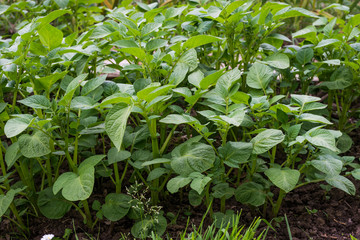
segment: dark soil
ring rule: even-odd
[[[328,193],[319,186],[325,183],[318,183],[305,186],[289,193],[284,200],[279,216],[283,218],[286,214],[291,231],[292,239],[311,239],[322,240],[337,239],[341,240],[350,239],[350,235],[360,239],[360,199],[359,195],[351,196],[338,189],[331,189]],[[50,220],[43,217],[29,217],[28,222],[30,227],[31,235],[30,239],[39,240],[45,234],[53,234],[58,237],[62,237],[67,229],[72,231],[70,239],[75,239],[75,232],[79,240],[88,239],[92,236],[96,239],[105,240],[117,240],[124,236],[132,239],[130,232],[133,221],[125,218],[115,223],[105,220],[99,221],[93,231],[86,227],[80,215],[76,210],[72,210],[63,218],[59,220]],[[177,217],[167,228],[167,238],[177,239],[182,232],[186,229],[188,217],[190,219],[187,231],[192,231],[194,226],[199,226],[206,209],[203,207],[191,207],[188,202],[187,195],[181,196],[176,194],[167,196],[166,200],[162,202],[163,209],[166,214],[170,212]],[[242,211],[241,220],[241,224],[249,226],[255,217],[259,216],[258,212],[231,199],[227,201],[227,209],[231,209],[235,211]],[[15,234],[16,228],[9,220],[4,218],[1,223],[0,228],[0,240],[19,239],[24,239],[24,237]],[[289,239],[288,228],[284,219],[278,223],[273,220],[272,224],[276,231],[269,230],[266,239]],[[102,204],[108,191],[112,191],[113,186],[111,182],[106,182],[99,186],[95,186],[94,193],[89,201],[91,207],[93,200],[99,200]],[[349,155],[353,155],[358,159],[360,156],[360,130],[357,130],[350,134],[354,141],[354,144]],[[360,190],[360,182],[350,178],[355,184],[358,193]],[[214,202],[214,211],[219,211],[219,202]],[[205,219],[205,225],[211,224],[211,218]],[[260,231],[267,228],[267,224],[262,224]],[[167,223],[171,223],[170,218]]]

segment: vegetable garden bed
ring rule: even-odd
[[[151,3],[123,1],[113,9],[105,8],[100,0],[15,1],[11,4],[0,3],[1,24],[0,53],[0,130],[1,137],[0,156],[0,239],[40,239],[45,233],[66,239],[177,238],[194,237],[197,230],[205,238],[214,239],[233,227],[230,239],[349,239],[350,235],[360,238],[358,189],[360,176],[359,153],[359,120],[360,18],[356,5],[318,3],[322,10],[308,10],[281,2],[261,1],[202,1]],[[204,232],[209,225],[208,231],[214,231],[210,237]],[[242,225],[250,226],[248,230],[236,227]]]

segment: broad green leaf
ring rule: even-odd
[[[36,109],[47,109],[51,107],[50,101],[45,96],[41,95],[33,95],[27,98],[17,101],[29,107]]]
[[[106,218],[113,222],[119,221],[121,219],[126,216],[126,215],[130,209],[131,206],[130,201],[133,199],[129,196],[124,194],[112,193],[111,193],[106,196],[104,205],[102,205],[102,212]]]
[[[198,62],[197,53],[195,49],[189,49],[189,50],[182,54],[178,62],[178,64],[180,63],[184,63],[189,67],[189,71],[191,72],[197,68],[198,64]]]
[[[188,197],[190,205],[195,206],[193,207],[199,206],[202,202],[203,196],[202,196],[196,192],[197,191],[191,189],[189,192]]]
[[[160,120],[161,123],[172,124],[178,125],[181,124],[188,123],[186,124],[195,123],[199,121],[195,118],[189,115],[181,114],[183,115],[177,114],[171,114]]]
[[[214,36],[208,35],[197,35],[190,38],[184,43],[183,48],[195,48],[199,46],[205,45],[206,44],[215,42],[220,41],[223,39]]]
[[[105,129],[109,137],[117,149],[120,151],[127,122],[129,116],[131,112],[133,107],[132,105],[128,105],[124,103],[119,103],[112,108],[106,117],[105,122]]]
[[[323,129],[310,129],[305,135],[305,139],[311,143],[313,145],[319,147],[323,147],[335,152],[339,152],[339,148],[338,150],[335,143],[335,138],[331,133],[329,130]]]
[[[4,131],[7,138],[11,138],[16,136],[26,130],[33,120],[34,118],[30,115],[25,114],[18,116],[7,121],[4,128]]]
[[[200,87],[204,90],[209,89],[209,87],[215,84],[218,80],[224,73],[224,69],[222,69],[218,71],[207,76],[200,81]]]
[[[235,68],[236,69],[232,69],[232,70],[225,73],[219,77],[216,84],[216,88],[223,87],[228,91],[230,91],[230,88],[239,80],[241,76],[241,71],[240,73],[239,69]]]
[[[50,23],[59,17],[67,13],[72,14],[72,11],[68,10],[56,10],[51,12],[45,16],[38,19],[37,22],[41,24],[37,27],[40,29],[46,25]]]
[[[21,156],[20,148],[19,146],[19,142],[15,142],[6,149],[5,157],[5,161],[7,165],[8,169],[10,169],[14,164]]]
[[[318,97],[311,96],[305,95],[303,95],[291,94],[291,98],[292,102],[293,103],[297,105],[302,108],[304,108],[305,104],[319,101],[322,100]]]
[[[171,161],[170,159],[164,158],[158,158],[148,161],[145,162],[141,165],[144,166],[148,166],[157,164],[166,163],[170,163]]]
[[[117,50],[119,51],[130,54],[134,56],[140,60],[143,61],[145,61],[146,55],[145,51],[143,49],[136,47],[131,47],[129,48],[124,48]]]
[[[204,75],[202,71],[198,70],[192,73],[188,76],[188,82],[192,84],[194,86],[198,88],[200,88],[200,83],[201,81],[204,77]]]
[[[178,8],[171,7],[166,10],[165,14],[164,14],[166,19],[167,19],[179,16],[187,7],[188,9],[188,6],[183,6],[181,7],[176,7]]]
[[[249,204],[257,207],[262,205],[265,203],[266,197],[263,186],[259,184],[252,182],[248,182],[241,185],[236,189],[234,194],[237,201],[243,204]]]
[[[166,218],[161,215],[158,215],[155,219],[151,217],[146,218],[137,222],[133,225],[131,229],[131,233],[135,238],[139,239],[143,239],[150,238],[152,234],[159,236],[163,235],[166,229],[167,225],[167,223]]]
[[[146,47],[145,46],[146,51],[153,51],[160,48],[167,46],[168,42],[167,40],[163,39],[154,39],[147,42]]]
[[[331,122],[326,119],[326,118],[319,115],[308,113],[304,113],[300,115],[299,118],[302,121],[306,121],[316,123],[328,124],[332,124]]]
[[[158,30],[162,25],[162,23],[154,22],[153,22],[146,24],[141,30],[141,35],[144,36],[148,35],[149,34]]]
[[[15,191],[11,189],[11,190],[8,191],[6,195],[0,195],[0,217],[2,217],[10,206],[13,201],[15,195]]]
[[[113,94],[106,98],[101,102],[100,106],[103,107],[107,105],[121,103],[125,103],[130,104],[131,102],[131,98],[129,94],[125,93],[116,92],[118,93]]]
[[[64,95],[59,102],[59,105],[65,106],[69,106],[76,90],[80,85],[82,81],[84,81],[88,75],[89,74],[82,74],[72,80],[67,87]]]
[[[79,172],[83,170],[82,169],[86,168],[90,166],[91,167],[95,167],[100,161],[106,157],[106,155],[94,155],[92,156],[87,158],[82,162],[81,163],[78,169]]]
[[[344,133],[343,132],[342,136],[341,136],[337,139],[336,146],[341,152],[341,153],[345,153],[345,152],[349,151],[354,143],[352,139],[348,134]]]
[[[212,188],[212,196],[214,196],[216,198],[223,198],[227,199],[231,198],[234,194],[235,189],[231,187],[229,187],[229,183],[225,183],[224,182],[217,184],[213,187]]]
[[[40,78],[35,78],[34,83],[35,81],[35,87],[40,90],[43,89],[47,92],[49,92],[51,88],[57,81],[61,79],[65,76],[67,72],[65,72],[57,73],[57,72],[50,75]]]
[[[313,42],[316,40],[317,30],[314,26],[309,26],[296,32],[292,34],[292,37],[295,38],[306,38]]]
[[[237,127],[239,127],[243,121],[245,117],[245,111],[243,110],[236,110],[227,115],[220,115],[220,119],[231,125],[233,125]]]
[[[118,41],[117,41],[111,44],[111,45],[121,48],[137,48],[139,47],[137,43],[133,40],[120,40]]]
[[[202,177],[196,178],[191,182],[190,187],[194,190],[199,194],[201,194],[203,191],[205,187],[211,180],[211,178],[207,176],[202,175]]]
[[[270,180],[273,184],[283,190],[287,193],[294,189],[299,180],[300,174],[301,173],[297,170],[290,169],[286,168],[282,169],[276,168],[269,168],[271,169],[267,169],[264,173]]]
[[[61,44],[63,39],[63,35],[62,31],[53,26],[49,24],[47,24],[38,30],[38,32],[40,39],[41,43],[46,46],[51,50],[52,50],[57,47]]]
[[[114,147],[112,147],[108,152],[107,156],[108,160],[108,163],[111,164],[115,163],[128,159],[130,156],[131,158],[131,153],[127,151],[124,150],[118,151],[118,149]]]
[[[273,72],[271,68],[263,64],[259,63],[255,63],[250,69],[246,79],[246,82],[249,87],[256,89],[262,89],[264,93],[265,91],[266,93],[266,89],[270,82],[273,76]]]
[[[170,193],[174,194],[174,193],[178,192],[179,189],[185,186],[191,182],[193,180],[189,177],[187,177],[177,176],[177,177],[170,179],[167,184],[167,188]]]
[[[325,39],[321,41],[320,41],[316,47],[315,48],[315,49],[320,48],[331,45],[338,43],[339,43],[340,45],[341,41],[337,39]]]
[[[211,146],[199,142],[191,143],[185,142],[174,149],[171,153],[172,157],[171,166],[173,170],[177,173],[181,175],[186,176],[193,172],[197,172],[201,173],[211,168],[215,160],[215,155],[214,151]]]
[[[178,63],[174,68],[174,69],[169,78],[169,84],[175,85],[176,86],[180,84],[185,78],[189,70],[189,66],[185,63]]]
[[[330,78],[330,81],[325,81],[321,83],[321,86],[324,86],[331,90],[342,90],[346,88],[351,86],[353,81],[353,74],[351,70],[349,68],[345,67],[341,67],[334,71]]]
[[[1,4],[0,7],[0,15],[4,14],[9,8],[11,6]]]
[[[95,173],[94,167],[88,165],[77,172],[78,174],[71,172],[61,174],[53,186],[53,194],[57,194],[58,191],[62,189],[62,194],[64,198],[70,201],[80,201],[89,198],[92,192],[94,184],[94,171]]]
[[[301,16],[306,17],[319,18],[316,14],[310,11],[303,8],[298,7],[294,7],[289,9],[284,13],[283,14],[282,11],[279,11],[276,15],[275,13],[274,20],[289,18],[297,17]],[[280,12],[282,13],[280,14],[279,14]]]
[[[356,189],[354,185],[350,180],[343,176],[339,175],[332,175],[334,176],[329,176],[325,178],[325,180],[328,184],[341,190],[351,195],[355,195],[356,191]]]
[[[46,218],[51,219],[61,219],[70,209],[72,205],[66,201],[65,200],[61,195],[60,193],[54,195],[51,187],[49,187],[44,190],[39,192],[38,197],[37,204],[40,210],[40,211]]]
[[[229,142],[231,141],[227,142],[225,146],[219,148],[219,153],[221,158],[223,158],[223,162],[228,166],[234,168],[239,168],[241,163],[242,164],[248,162],[250,156],[253,150],[253,148],[252,143],[242,142]]]
[[[351,172],[352,176],[357,180],[360,180],[360,169],[356,169]]]
[[[264,153],[283,141],[285,137],[281,130],[273,129],[265,129],[267,130],[261,132],[255,137],[250,141],[253,145],[253,154],[260,154]]]
[[[312,48],[301,48],[296,54],[296,58],[297,62],[301,64],[301,65],[305,65],[306,63],[311,62],[312,59],[314,55],[314,52]]]
[[[61,8],[66,8],[69,2],[69,0],[54,0],[57,5]]]
[[[271,66],[272,67],[280,69],[285,69],[290,67],[290,61],[287,55],[282,53],[275,53],[265,58],[263,62]]]
[[[327,175],[331,176],[335,175],[339,175],[342,169],[343,165],[342,161],[333,157],[330,155],[326,155],[322,156],[319,156],[321,157],[317,160],[312,160],[310,164],[320,171],[326,174]]]
[[[152,181],[159,178],[160,177],[165,174],[169,173],[169,170],[165,168],[158,167],[158,168],[153,169],[149,174],[147,178],[147,181]]]
[[[33,135],[24,134],[20,136],[19,141],[18,139],[20,150],[22,155],[28,158],[34,158],[43,156],[48,154],[51,153],[50,145],[49,141],[50,139],[47,135],[40,131],[36,131],[38,132],[33,133]]]
[[[97,88],[102,84],[105,82],[107,75],[102,75],[95,78],[91,79],[87,82],[86,83],[83,87],[81,93],[81,95],[85,96],[89,94],[89,93],[93,91]]]
[[[94,99],[87,96],[78,96],[76,97],[75,97],[71,100],[70,109],[79,110],[83,110],[92,109],[96,106],[97,102]]]

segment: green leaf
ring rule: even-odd
[[[169,78],[169,84],[175,85],[176,86],[180,84],[185,78],[189,70],[189,66],[185,63],[178,63],[174,68],[174,69]]]
[[[211,146],[199,142],[191,143],[185,142],[174,149],[171,153],[172,157],[171,166],[173,170],[177,173],[181,175],[186,176],[193,172],[197,172],[201,173],[211,168],[215,160],[215,153]]]
[[[144,36],[148,35],[149,34],[158,30],[162,25],[162,23],[154,22],[153,22],[146,24],[141,30],[141,35]]]
[[[131,233],[135,238],[142,239],[150,238],[152,234],[159,236],[163,235],[165,231],[167,226],[167,222],[165,218],[161,215],[159,215],[155,218],[151,217],[139,221],[134,224],[131,229]]]
[[[223,183],[225,182],[217,184],[213,187],[212,188],[212,196],[214,196],[216,198],[223,198],[227,199],[231,198],[234,194],[235,189],[231,187],[229,187],[229,183]]]
[[[313,160],[310,162],[312,166],[313,166],[320,171],[330,176],[335,175],[339,175],[342,169],[343,165],[342,161],[333,157],[330,155],[325,155],[323,156],[319,156],[321,157],[317,160]]]
[[[49,92],[51,88],[57,81],[61,79],[65,76],[67,72],[63,72],[59,73],[57,72],[50,75],[40,78],[35,78],[34,83],[35,81],[35,86],[38,90],[42,90],[43,89],[47,92]]]
[[[223,75],[225,70],[223,69],[220,70],[207,76],[200,81],[200,86],[203,90],[210,89],[208,88],[215,84],[216,84],[217,80]]]
[[[16,136],[25,131],[34,119],[31,115],[25,114],[21,114],[23,115],[19,115],[15,118],[13,118],[7,121],[4,128],[4,132],[7,138],[11,138]]]
[[[76,96],[78,97],[74,97],[71,101],[70,109],[77,110],[83,110],[92,109],[96,106],[97,102],[94,99],[87,96]]]
[[[352,72],[349,68],[343,67],[339,67],[341,68],[336,69],[330,78],[330,81],[325,81],[320,84],[322,86],[324,86],[331,90],[342,90],[346,88],[351,86],[353,81],[353,76]]]
[[[38,197],[37,204],[40,210],[40,211],[46,218],[51,219],[61,219],[70,209],[72,205],[66,201],[65,200],[59,193],[55,195],[53,194],[52,189],[53,188],[49,187],[44,190],[39,192]]]
[[[94,183],[94,174],[95,170],[91,165],[87,165],[79,170],[77,174],[72,172],[68,172],[61,174],[55,183],[54,182],[53,189],[53,194],[57,194],[58,191],[62,189],[62,194],[64,198],[70,201],[77,201],[84,200],[90,197],[93,189]]]
[[[131,158],[131,153],[127,151],[124,150],[118,151],[118,149],[114,147],[112,147],[108,152],[107,156],[108,160],[108,163],[111,164],[115,163],[128,159],[130,156]]]
[[[332,124],[331,122],[326,119],[327,118],[314,114],[308,113],[304,113],[299,116],[299,120],[304,121],[306,121],[316,123],[328,124]]]
[[[16,191],[11,189],[11,190],[8,191],[6,195],[0,195],[0,217],[1,217],[5,214],[7,210],[10,206],[14,198]]]
[[[7,165],[8,169],[10,169],[14,164],[22,155],[20,151],[19,142],[15,142],[6,149],[5,157],[5,161]]]
[[[57,47],[61,44],[63,39],[63,35],[62,31],[53,26],[49,24],[47,24],[38,30],[38,32],[40,39],[41,43],[46,46],[51,50],[52,50]]]
[[[196,48],[196,47],[211,43],[219,41],[223,40],[222,39],[214,36],[208,35],[197,35],[190,38],[184,43],[183,48]]]
[[[243,204],[249,204],[257,207],[262,205],[265,203],[266,197],[263,186],[259,184],[252,182],[248,182],[241,185],[236,189],[234,194],[237,201],[242,203]]]
[[[315,48],[315,49],[320,48],[322,48],[326,46],[332,45],[338,43],[339,43],[340,45],[341,41],[337,39],[325,39],[321,41],[320,41],[316,47]]]
[[[36,109],[49,109],[51,106],[49,99],[42,95],[33,95],[27,98],[17,101],[29,107]]]
[[[87,82],[86,83],[83,87],[81,93],[81,95],[85,96],[92,92],[93,91],[105,82],[107,75],[102,75],[95,78],[91,79]]]
[[[190,185],[190,187],[194,190],[199,194],[201,194],[203,191],[205,187],[211,180],[211,178],[207,176],[201,175],[203,176],[193,179],[193,180]]]
[[[61,99],[58,104],[64,106],[69,106],[76,90],[84,80],[85,80],[88,75],[89,74],[82,74],[72,80],[67,87],[64,95]]]
[[[250,141],[253,145],[253,154],[260,154],[264,153],[283,141],[285,137],[281,130],[271,129],[266,129],[266,130],[260,133]]]
[[[154,39],[147,42],[146,47],[145,46],[146,51],[153,51],[160,48],[167,46],[168,42],[167,40],[163,39]]]
[[[117,149],[120,151],[127,122],[129,116],[132,110],[133,106],[134,105],[128,105],[124,103],[119,103],[112,108],[106,117],[105,122],[105,129],[109,137]]]
[[[264,173],[270,180],[273,184],[283,190],[287,193],[294,189],[299,180],[300,174],[301,173],[297,170],[290,169],[286,168],[282,169],[276,168],[269,168],[271,169],[267,169]]]
[[[313,145],[319,147],[323,147],[335,152],[339,152],[339,148],[338,150],[335,143],[335,138],[331,133],[329,130],[323,129],[310,129],[305,135],[305,139],[311,143]]]
[[[197,68],[198,64],[198,62],[197,53],[195,49],[190,49],[183,54],[182,54],[178,62],[178,64],[180,63],[184,63],[189,67],[189,71],[191,72],[195,70]]]
[[[129,196],[124,194],[112,193],[111,193],[106,196],[104,205],[102,205],[102,212],[106,218],[113,222],[119,221],[121,219],[126,216],[126,215],[130,209],[131,206],[130,201],[133,199]]]
[[[285,69],[290,67],[290,61],[287,55],[282,53],[275,53],[265,58],[263,62],[271,66],[272,67],[280,69]]]
[[[37,22],[41,24],[37,27],[40,29],[46,25],[50,23],[59,17],[67,13],[72,14],[72,11],[70,10],[54,10],[56,11],[51,11],[50,13],[43,17],[38,19]]]
[[[5,14],[3,13],[7,13],[6,12],[9,8],[11,6],[5,5],[0,5],[0,15]]]
[[[222,87],[224,88],[229,92],[231,87],[237,82],[238,82],[241,76],[241,73],[239,69],[236,68],[229,71],[219,77],[216,84],[216,88]]]
[[[266,93],[266,89],[270,82],[273,76],[273,72],[271,68],[263,64],[259,63],[254,63],[250,69],[246,79],[246,82],[249,87],[256,89],[262,89],[264,93],[265,91]]]
[[[169,172],[169,170],[164,168],[159,167],[157,168],[156,168],[151,171],[150,172],[147,178],[147,182],[148,180],[149,182],[159,178],[160,177],[165,174],[168,174]]]
[[[228,141],[226,145],[219,148],[219,153],[221,158],[223,158],[223,162],[228,166],[234,168],[239,168],[241,163],[242,164],[248,162],[248,161],[253,150],[253,146],[252,143],[242,142],[232,142]]]
[[[139,60],[144,61],[146,57],[146,55],[145,51],[140,48],[136,47],[132,47],[128,48],[124,48],[117,50],[119,51],[130,54],[134,56],[139,59]]]
[[[326,177],[325,181],[330,185],[343,191],[351,195],[355,195],[356,191],[356,189],[354,185],[350,180],[343,176],[339,175],[332,175],[334,176],[330,176]]]
[[[312,48],[301,48],[296,54],[296,58],[297,62],[301,64],[301,65],[305,65],[306,63],[311,62],[312,59],[314,55],[314,52]]]
[[[188,196],[189,202],[191,205],[195,207],[200,205],[202,202],[203,196],[199,194],[194,190],[191,189],[189,192]]]
[[[173,194],[177,192],[178,192],[179,189],[185,186],[191,182],[192,180],[191,178],[187,177],[177,176],[177,177],[170,179],[167,184],[167,188],[169,192]]]
[[[69,2],[69,0],[54,0],[57,5],[61,8],[66,8]]]
[[[25,134],[20,136],[19,141],[18,139],[20,150],[22,155],[28,158],[34,158],[43,156],[48,154],[51,153],[50,145],[49,141],[50,139],[47,135],[40,131],[37,131],[31,135]]]
[[[183,114],[182,115],[178,114],[170,114],[164,118],[159,121],[162,123],[169,124],[173,124],[177,125],[182,124],[188,123],[186,124],[196,123],[199,121],[195,118],[189,115]]]

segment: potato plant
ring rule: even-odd
[[[350,106],[358,97],[359,15],[350,16],[346,19],[320,17],[313,12],[283,3],[241,0],[232,2],[224,1],[201,1],[196,4],[176,5],[169,7],[140,3],[135,6],[123,3],[117,8],[104,10],[96,5],[97,1],[59,1],[44,3],[44,11],[53,10],[46,15],[27,19],[17,25],[17,32],[9,38],[0,38],[0,78],[1,82],[0,125],[2,139],[0,149],[0,217],[9,218],[27,234],[28,226],[23,222],[27,215],[42,216],[51,219],[62,219],[68,211],[76,209],[90,229],[105,218],[114,222],[126,217],[135,221],[131,232],[134,237],[145,238],[154,233],[161,235],[166,231],[167,220],[159,206],[164,201],[187,191],[190,205],[205,205],[213,216],[226,216],[226,201],[233,197],[240,203],[262,208],[264,218],[270,208],[274,218],[278,215],[283,199],[290,191],[310,183],[324,182],[349,194],[355,195],[355,186],[346,176],[360,177],[357,159],[345,155],[353,143],[346,133],[358,126],[349,121],[350,116],[357,120],[357,113]],[[292,34],[277,32],[287,19],[295,17],[307,18],[314,23]],[[111,182],[113,186],[103,200],[93,200],[94,191],[105,181]],[[10,6],[0,5],[0,13],[14,16],[22,12],[19,1]],[[219,202],[221,213],[213,213],[212,202]],[[305,39],[297,44],[297,39]]]

